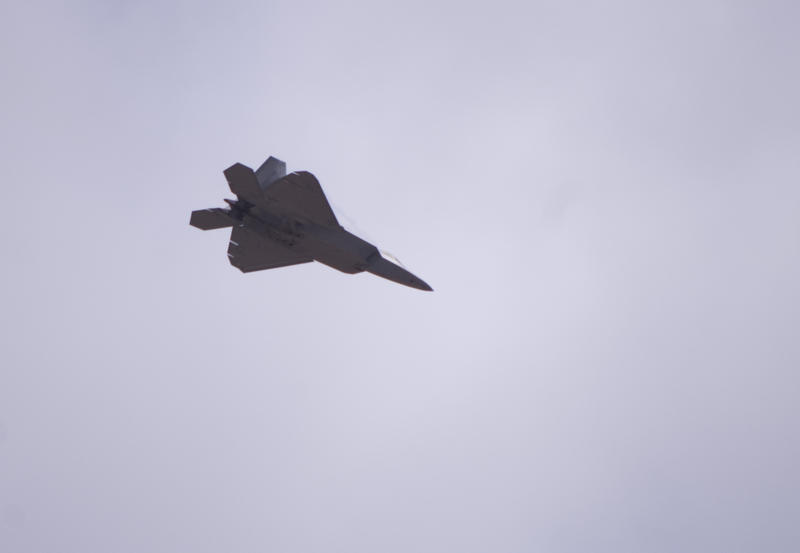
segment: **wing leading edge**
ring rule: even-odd
[[[319,182],[313,174],[305,171],[291,173],[267,186],[264,193],[271,207],[274,207],[283,212],[300,216],[323,226],[336,228],[340,226]]]
[[[272,210],[277,210],[286,214],[299,216],[323,226],[339,228],[339,223],[315,175],[305,171],[295,172],[285,175],[285,163],[275,158],[270,157],[255,172],[250,168],[238,162],[225,170],[224,174],[231,190],[240,199],[257,206],[267,206]]]

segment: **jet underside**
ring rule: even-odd
[[[228,256],[231,264],[244,272],[249,272],[317,261],[343,272],[351,274],[366,271],[401,284],[422,290],[432,290],[426,283],[403,268],[384,258],[376,247],[344,229],[338,222],[316,178],[309,172],[285,173],[285,162],[270,157],[256,172],[238,162],[223,172],[231,189],[237,196],[236,200],[224,200],[229,204],[229,208],[212,208],[192,212],[190,224],[203,230],[232,227]]]

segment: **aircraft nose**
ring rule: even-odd
[[[378,255],[372,261],[366,269],[366,271],[389,280],[417,289],[425,291],[432,291],[433,289],[426,283],[405,269]]]
[[[425,291],[433,291],[433,288],[429,285],[423,281],[422,281],[418,279],[417,280],[412,286],[418,289]]]

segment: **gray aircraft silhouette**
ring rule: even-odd
[[[365,271],[404,285],[431,292],[431,287],[402,267],[384,258],[375,246],[345,230],[338,222],[317,179],[311,173],[303,171],[286,174],[286,163],[270,156],[256,171],[240,163],[236,163],[223,172],[231,190],[237,196],[237,200],[224,199],[229,208],[213,208],[192,211],[190,224],[203,230],[232,227],[227,256],[231,264],[244,272],[263,270],[310,262],[315,260],[345,273],[352,274]]]

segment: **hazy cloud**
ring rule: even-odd
[[[6,262],[0,285],[0,418],[1,551],[536,551],[794,551],[800,538],[799,415],[800,248],[798,10],[791,2],[711,2],[438,2],[34,3],[1,9],[0,60],[5,70],[0,140],[7,205],[0,242]],[[237,160],[255,167],[269,154],[317,174],[332,202],[437,291],[427,295],[366,275],[346,276],[317,264],[244,275],[227,265],[224,231],[203,233],[188,226],[189,211],[218,204],[229,194],[221,171]]]

